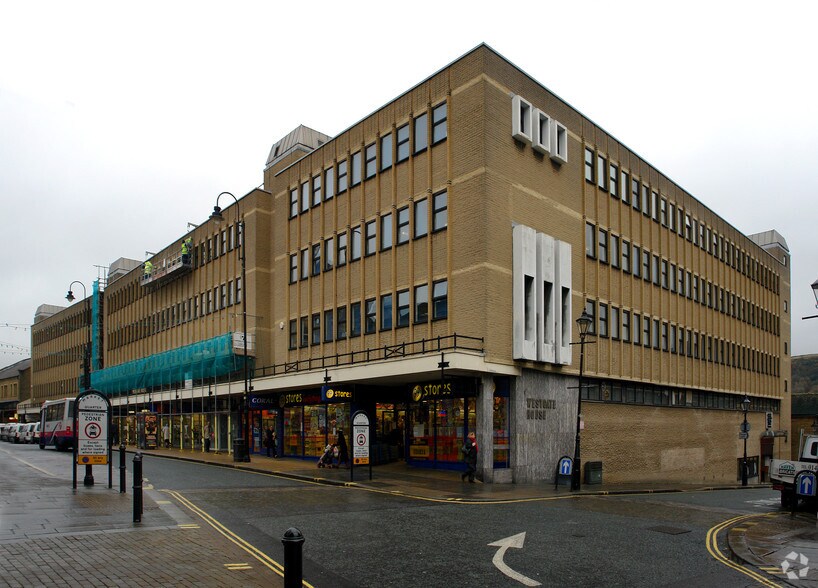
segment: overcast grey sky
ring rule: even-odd
[[[818,176],[815,24],[818,20],[817,2],[567,2],[300,2],[24,2],[0,0],[0,216],[4,245],[0,253],[0,367],[28,357],[29,326],[38,304],[62,304],[70,282],[80,280],[90,289],[99,269],[120,257],[141,259],[186,233],[186,223],[206,220],[221,190],[241,195],[263,182],[262,172],[271,144],[301,123],[333,136],[483,41],[608,131],[744,233],[776,229],[787,239],[792,255],[792,354],[818,353],[818,319],[802,321],[801,317],[818,313],[809,284],[818,277],[815,194]]]

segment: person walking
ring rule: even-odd
[[[273,432],[271,427],[268,427],[265,432],[265,444],[267,452],[267,457],[271,457],[274,453],[274,445]]]
[[[348,449],[342,429],[338,431],[336,446],[337,445],[339,451],[338,460],[338,466],[344,464],[349,468],[349,458]]]
[[[165,448],[170,448],[171,444],[170,433],[170,429],[169,424],[165,421],[162,428],[163,439]]]
[[[211,437],[211,430],[210,426],[208,422],[206,422],[203,428],[204,451],[210,453]]]
[[[475,483],[475,479],[477,459],[478,449],[475,433],[474,432],[470,432],[462,449],[467,469],[461,476],[461,480],[464,481],[468,477],[469,483]]]

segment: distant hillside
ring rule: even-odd
[[[792,390],[793,394],[818,394],[818,355],[805,355],[803,356],[794,356],[792,359]]]

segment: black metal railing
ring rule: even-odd
[[[327,356],[313,357],[274,365],[257,367],[254,371],[254,378],[338,367],[402,357],[416,356],[447,351],[466,351],[484,353],[484,339],[462,335],[455,334],[403,343]]]

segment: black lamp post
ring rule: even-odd
[[[92,317],[88,317],[87,338],[83,354],[83,371],[82,386],[83,390],[89,390],[91,387],[90,374],[90,360],[92,341],[92,332],[91,328],[92,322]],[[71,281],[66,297],[69,303],[73,302],[75,298],[71,289],[76,284],[81,285],[84,293],[83,300],[87,300],[87,291],[85,285],[80,281]],[[84,486],[93,486],[94,484],[92,465],[86,463],[86,469],[84,479]],[[75,441],[74,446],[74,459],[77,460],[77,444]],[[76,440],[76,427],[77,423],[74,423],[75,438]],[[76,483],[76,475],[74,481]]]
[[[816,308],[818,308],[818,279],[816,279],[811,285],[812,290],[816,300]]]
[[[244,351],[243,366],[244,394],[239,409],[239,429],[244,437],[241,447],[241,455],[239,460],[234,454],[234,460],[250,462],[249,451],[249,419],[245,413],[247,408],[249,391],[247,343],[247,309],[246,302],[247,294],[245,245],[244,222],[240,212],[238,199],[231,192],[222,192],[217,197],[217,201],[210,218],[217,223],[223,222],[224,218],[218,203],[221,196],[227,195],[233,198],[236,204],[236,210],[239,245],[239,253],[241,265],[242,299],[243,343]]]
[[[575,450],[573,464],[571,483],[571,491],[579,491],[581,488],[581,462],[580,441],[581,413],[583,382],[584,360],[584,352],[585,340],[593,320],[584,309],[581,315],[576,321],[579,329],[580,337],[580,356],[579,379],[577,398],[577,412],[576,429]]]
[[[747,418],[747,413],[751,403],[749,398],[746,394],[742,402],[743,412],[743,416],[742,435],[744,443],[743,461],[742,463],[741,482],[742,486],[748,486],[747,455],[747,439],[749,435],[749,428]]]

